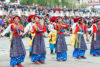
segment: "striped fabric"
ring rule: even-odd
[[[62,34],[63,35],[57,34],[57,38],[55,46],[56,48],[56,53],[63,52],[67,51],[67,46],[64,35]]]
[[[44,39],[42,35],[35,35],[35,36],[32,43],[32,48],[31,53],[34,54],[46,54],[46,50],[45,46]]]
[[[76,39],[75,42],[75,46],[73,46],[77,49],[82,50],[87,50],[87,48],[84,37],[82,36],[84,35],[80,35],[78,36],[79,40],[79,43],[77,43]]]
[[[26,53],[23,43],[21,39],[21,36],[12,36],[11,44],[10,49],[10,57],[16,57],[21,56],[26,54]]]
[[[91,45],[91,49],[100,49],[100,34],[97,33],[96,36],[96,41],[94,41],[94,33],[93,35]]]

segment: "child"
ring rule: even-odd
[[[49,47],[51,51],[51,54],[55,54],[53,52],[55,48],[56,38],[56,30],[54,28],[54,21],[52,21],[52,17],[51,16],[50,22],[48,26],[48,29],[50,32],[48,36],[49,40]]]

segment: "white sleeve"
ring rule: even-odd
[[[29,23],[24,29],[24,34],[25,34],[29,31],[31,27],[31,23]]]
[[[11,30],[11,25],[9,25],[4,31],[4,32],[0,34],[3,35],[3,36]]]
[[[76,27],[76,23],[74,23],[71,28],[74,29]]]
[[[48,29],[50,32],[51,27],[52,26],[48,25]]]
[[[52,32],[56,32],[56,30],[55,30],[53,25],[49,25],[48,28],[48,30]]]

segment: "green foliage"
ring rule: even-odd
[[[20,4],[25,5],[32,5],[33,4],[33,0],[21,0],[20,3]]]
[[[56,7],[62,7],[66,6],[68,8],[72,8],[72,6],[75,7],[76,5],[68,2],[68,0],[61,0],[61,2],[58,1],[60,0],[21,0],[20,3],[20,4],[25,5],[29,5],[38,4],[39,6],[43,6]]]
[[[17,0],[10,0],[10,2],[15,2]]]

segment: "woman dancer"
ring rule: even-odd
[[[90,54],[94,56],[100,56],[100,40],[99,42],[100,38],[100,19],[99,19],[95,22],[98,22],[94,24],[93,27],[93,34],[92,38],[91,47]]]
[[[86,26],[83,22],[83,20],[84,19],[80,18],[77,25],[76,24],[76,29],[74,33],[75,35],[76,40],[75,41],[75,47],[74,45],[75,48],[73,53],[73,57],[77,57],[75,58],[79,59],[83,58],[86,59],[85,54],[85,50],[86,52],[87,48],[84,38],[83,34],[85,33],[86,35],[86,39],[88,42],[88,35]]]
[[[10,27],[12,34],[11,40],[10,53],[10,59],[11,57],[10,61],[10,65],[13,67],[18,67],[16,66],[23,67],[25,67],[20,63],[24,62],[24,59],[26,54],[25,49],[23,43],[21,39],[21,33],[25,32],[24,31],[23,27],[20,23],[19,25],[19,20],[20,20],[22,19],[18,16],[14,16],[13,19],[13,23],[11,25],[11,29]],[[3,33],[0,35],[4,36],[6,34]],[[6,33],[7,33],[7,32],[6,31]]]
[[[67,59],[67,45],[65,39],[64,33],[64,29],[67,28],[67,25],[62,22],[62,18],[60,17],[57,18],[58,21],[56,25],[55,26],[55,30],[57,30],[57,37],[55,46],[56,48],[56,57],[57,61],[66,61]]]
[[[35,36],[32,42],[32,46],[31,53],[32,54],[31,57],[31,61],[35,63],[35,64],[44,63],[45,63],[45,59],[46,53],[45,45],[43,35],[44,32],[45,34],[46,30],[46,29],[44,25],[40,23],[40,20],[38,16],[35,16],[35,21],[36,23],[33,27],[32,32],[35,33]]]

